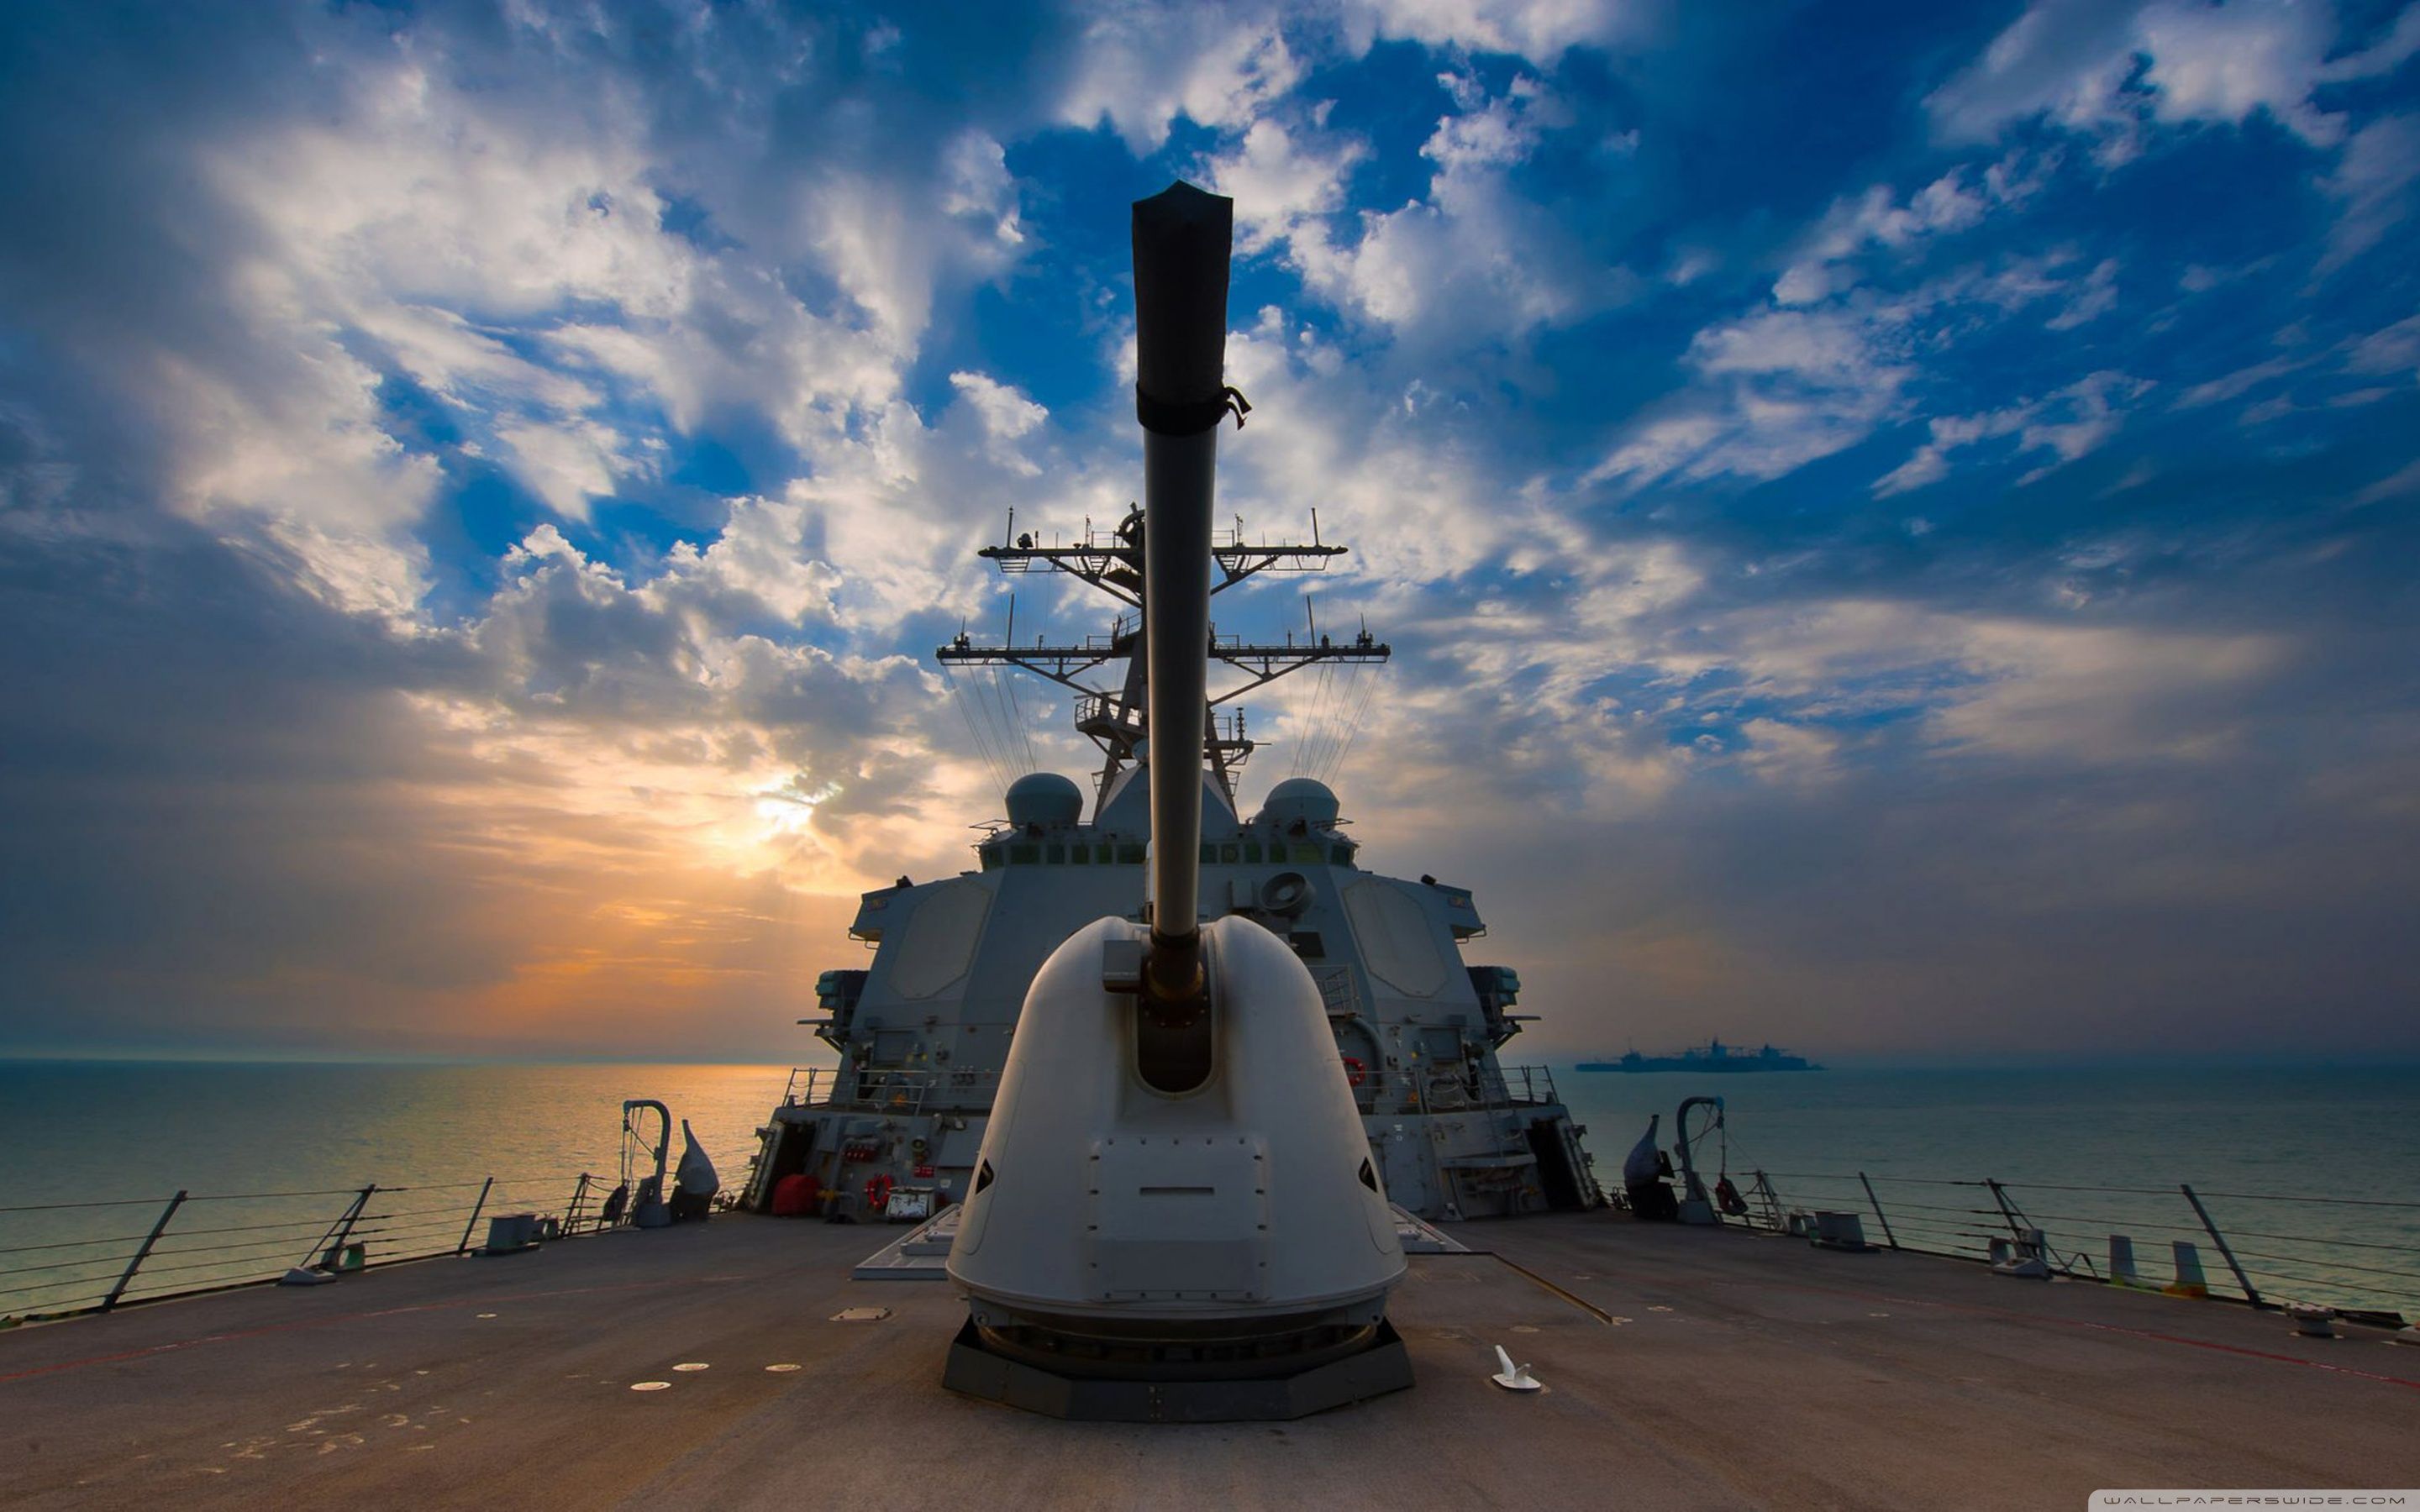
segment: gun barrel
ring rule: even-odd
[[[1137,306],[1138,417],[1145,430],[1144,593],[1152,852],[1153,922],[1145,972],[1146,990],[1160,1002],[1191,1002],[1202,990],[1199,899],[1211,550],[1218,428],[1228,409],[1223,365],[1233,220],[1233,201],[1181,182],[1132,206],[1132,241]]]

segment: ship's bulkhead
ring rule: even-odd
[[[851,933],[876,951],[865,970],[825,973],[817,1031],[839,1054],[838,1067],[801,1073],[768,1128],[747,1195],[752,1206],[768,1208],[783,1177],[811,1178],[820,1210],[863,1219],[891,1188],[931,1189],[942,1203],[964,1196],[1026,989],[1047,956],[1074,932],[1103,917],[1136,917],[1144,886],[1141,784],[1113,795],[1096,822],[1032,825],[1001,831],[978,846],[980,869],[953,878],[867,893]],[[1202,865],[1203,910],[1250,918],[1289,942],[1320,984],[1338,1049],[1389,1198],[1427,1218],[1469,1218],[1588,1205],[1600,1200],[1567,1116],[1541,1073],[1500,1067],[1497,1048],[1518,1028],[1508,1013],[1518,980],[1503,968],[1466,966],[1459,947],[1484,933],[1466,889],[1376,875],[1356,866],[1356,844],[1335,825],[1264,814],[1242,823],[1214,786],[1206,792]]]

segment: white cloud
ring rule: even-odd
[[[2187,409],[2229,401],[2274,378],[2298,370],[2307,364],[2306,361],[2285,357],[2275,357],[2253,363],[2185,390],[2176,400],[2174,408]]]
[[[1347,29],[1365,36],[1416,40],[1434,47],[1455,47],[1474,53],[1514,54],[1542,66],[1550,66],[1574,46],[1609,43],[1640,30],[1644,8],[1633,0],[1348,0],[1344,12]]]
[[[1590,484],[1619,480],[1634,490],[1663,479],[1702,483],[1727,474],[1758,482],[1776,478],[1857,443],[1900,406],[1902,390],[1917,372],[1910,358],[1910,326],[1920,311],[1915,301],[1884,301],[1861,295],[1821,309],[1769,308],[1705,328],[1693,339],[1685,362],[1700,377],[1699,388],[1673,402],[1671,411],[1644,418],[1583,481]]]
[[[1102,0],[1089,7],[1077,60],[1056,111],[1063,122],[1081,129],[1108,123],[1138,157],[1159,149],[1178,118],[1218,130],[1242,129],[1295,86],[1302,69],[1281,32],[1277,12],[1264,6],[1226,7],[1170,4],[1155,0]]]
[[[1738,729],[1748,744],[1740,757],[1743,764],[1767,781],[1801,785],[1816,782],[1837,775],[1842,742],[1838,734],[1816,727],[1761,717],[1742,721]]]
[[[2104,259],[2094,266],[2059,312],[2044,324],[2048,330],[2061,332],[2077,328],[2097,318],[2115,308],[2118,298],[2117,276],[2118,265],[2115,259]]]
[[[836,569],[814,557],[808,528],[814,523],[809,509],[799,501],[755,497],[735,501],[719,534],[702,549],[689,541],[677,542],[668,555],[668,572],[655,591],[666,603],[681,597],[693,587],[745,595],[790,625],[833,618],[833,597],[844,579]]]
[[[2420,460],[2415,460],[2394,472],[2365,486],[2353,497],[2355,504],[2366,505],[2383,501],[2420,493]]]
[[[1671,475],[1706,452],[1728,429],[1725,419],[1713,412],[1684,412],[1654,418],[1638,425],[1605,459],[1582,477],[1584,486],[1617,479],[1652,480]]]
[[[1272,117],[1258,120],[1224,152],[1214,156],[1202,169],[1205,187],[1234,199],[1239,250],[1249,255],[1281,240],[1294,241],[1297,259],[1321,260],[1333,255],[1325,226],[1317,223],[1343,208],[1346,181],[1353,168],[1370,155],[1365,142],[1311,130],[1298,134]]]
[[[2366,125],[2348,141],[2336,170],[2321,182],[2324,190],[2345,203],[2316,271],[2325,277],[2381,242],[2411,212],[2412,181],[2420,176],[2420,116],[2385,116]],[[2420,6],[2412,14],[2420,17]]]
[[[1772,291],[1776,302],[1788,305],[1815,303],[1856,283],[1853,273],[1836,266],[1870,245],[1900,251],[1923,239],[1962,231],[1979,224],[1993,204],[2008,197],[1998,186],[2009,182],[2008,176],[1995,172],[1981,192],[1967,186],[1963,168],[1955,168],[1912,193],[1903,204],[1896,199],[1887,185],[1875,184],[1854,198],[1837,201],[1808,235]]]
[[[2208,635],[1986,620],[1962,627],[1962,657],[1986,679],[1931,719],[1936,737],[1950,751],[2087,764],[2152,761],[2206,762],[2232,748],[2246,733],[2238,692],[2280,669],[2291,647],[2275,638],[2257,635]]]
[[[618,477],[641,471],[641,464],[628,453],[624,439],[609,426],[586,420],[537,424],[504,419],[494,426],[495,438],[505,450],[508,470],[562,517],[585,521],[590,501],[613,494]]]
[[[2137,19],[2137,44],[2152,58],[2145,82],[2155,91],[2153,109],[2163,120],[2241,123],[2263,111],[2315,146],[2332,143],[2341,135],[2341,119],[2318,110],[2309,99],[2335,29],[2328,7],[2315,3],[2241,3],[2222,5],[2175,4],[2148,6]]]
[[[2355,340],[2344,364],[2349,372],[2369,375],[2420,375],[2420,316],[2413,316]]]
[[[950,374],[950,382],[978,412],[987,432],[995,438],[1011,439],[1024,436],[1047,420],[1048,410],[1017,390],[981,374],[962,371]]]
[[[2344,117],[2320,108],[2314,94],[2323,85],[2384,75],[2420,46],[2420,27],[2408,13],[2373,47],[2330,58],[2341,37],[2334,8],[2322,0],[2157,0],[2119,5],[2103,0],[2036,0],[1979,57],[1926,100],[1938,132],[1950,141],[1991,141],[2012,124],[2039,117],[2096,139],[2103,162],[2121,162],[2137,152],[2147,125],[2240,124],[2264,114],[2314,147],[2332,147],[2344,137]]]
[[[1006,165],[1003,145],[980,129],[970,129],[953,138],[944,154],[944,192],[941,208],[948,215],[970,217],[987,226],[993,239],[1012,246],[1024,241],[1017,191]]]
[[[1955,142],[1990,142],[2010,122],[2042,115],[2069,130],[2117,135],[2132,119],[2118,108],[2118,93],[2135,69],[2131,39],[2132,16],[2124,7],[2097,0],[2037,0],[1992,40],[1982,56],[1925,100],[1939,133]]]
[[[2105,259],[2079,276],[2065,272],[2076,260],[2072,250],[1959,268],[1901,291],[1849,286],[1792,304],[1777,290],[1772,302],[1699,330],[1683,360],[1697,380],[1633,420],[1601,462],[1582,476],[1584,486],[1617,481],[1633,492],[1662,480],[1702,483],[1728,476],[1761,483],[1865,441],[1880,425],[1907,418],[1928,358],[2024,311],[2056,300],[2048,329],[2069,330],[2105,314],[2116,303],[2116,263]],[[1927,450],[1889,475],[1884,493],[1902,491],[1947,475],[1938,454]],[[2101,374],[2072,389],[2071,396],[2093,393]]]
[[[2081,458],[2105,442],[2122,424],[2125,408],[2148,391],[2151,385],[2120,373],[2102,370],[2039,398],[1979,414],[1931,419],[1929,440],[1898,468],[1874,483],[1875,495],[1886,497],[1935,483],[1947,475],[1949,453],[2013,434],[2018,440],[2015,455],[2048,450],[2056,460],[2024,475],[2019,484],[2032,484],[2055,467]]]
[[[1465,75],[1445,77],[1462,108],[1439,119],[1420,152],[1435,166],[1425,197],[1390,211],[1362,213],[1358,239],[1349,245],[1333,236],[1326,218],[1343,177],[1365,153],[1352,139],[1257,127],[1233,152],[1213,160],[1212,172],[1222,190],[1258,185],[1276,193],[1271,210],[1247,212],[1246,244],[1254,247],[1280,244],[1313,295],[1388,330],[1398,342],[1432,347],[1507,341],[1538,327],[1575,320],[1630,296],[1637,280],[1583,247],[1569,228],[1512,184],[1512,174],[1533,155],[1544,134],[1568,121],[1563,102],[1535,78],[1517,74],[1500,96],[1489,97]]]

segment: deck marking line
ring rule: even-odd
[[[2117,1325],[2080,1320],[2062,1320],[2071,1326],[2129,1335],[2144,1338],[2226,1352],[2259,1360],[2300,1365],[2420,1390],[2420,1381],[2365,1371],[2347,1366],[2211,1341],[2200,1340]]]
[[[1614,1321],[1613,1315],[1580,1297],[1544,1276],[1496,1253],[1491,1257],[1564,1301],[1590,1315],[1601,1323],[1610,1326]]]

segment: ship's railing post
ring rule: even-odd
[[[2257,1308],[2266,1305],[2225,1238],[2218,1229],[2200,1199],[2189,1184],[2180,1183],[2180,1190],[2193,1208],[2200,1222],[2234,1274],[2249,1304]]]
[[[1786,1227],[1781,1200],[1763,1168],[1759,1168],[1754,1172],[1755,1181],[1752,1189],[1765,1206],[1764,1219],[1766,1227],[1773,1231],[1780,1233]]]
[[[373,1182],[356,1194],[345,1211],[302,1261],[302,1267],[312,1268],[332,1261],[345,1246],[371,1197],[379,1189]]]
[[[1858,1176],[1890,1248],[1895,1251],[1900,1248],[1891,1228],[1890,1224],[1880,1204],[1870,1181],[1866,1173],[1860,1170]]]
[[[2004,1221],[2013,1236],[2023,1239],[2026,1227],[2006,1196],[2002,1183],[1993,1179],[1986,1179],[1984,1183],[1990,1191],[1999,1210]]]
[[[494,1184],[494,1178],[490,1175],[486,1180],[466,1223],[460,1241],[455,1253],[458,1256],[467,1251],[477,1222]]]
[[[129,1261],[124,1271],[98,1306],[103,1312],[114,1309],[134,1278],[141,1265],[148,1257],[188,1196],[187,1190],[179,1189],[168,1201],[154,1226]]]

